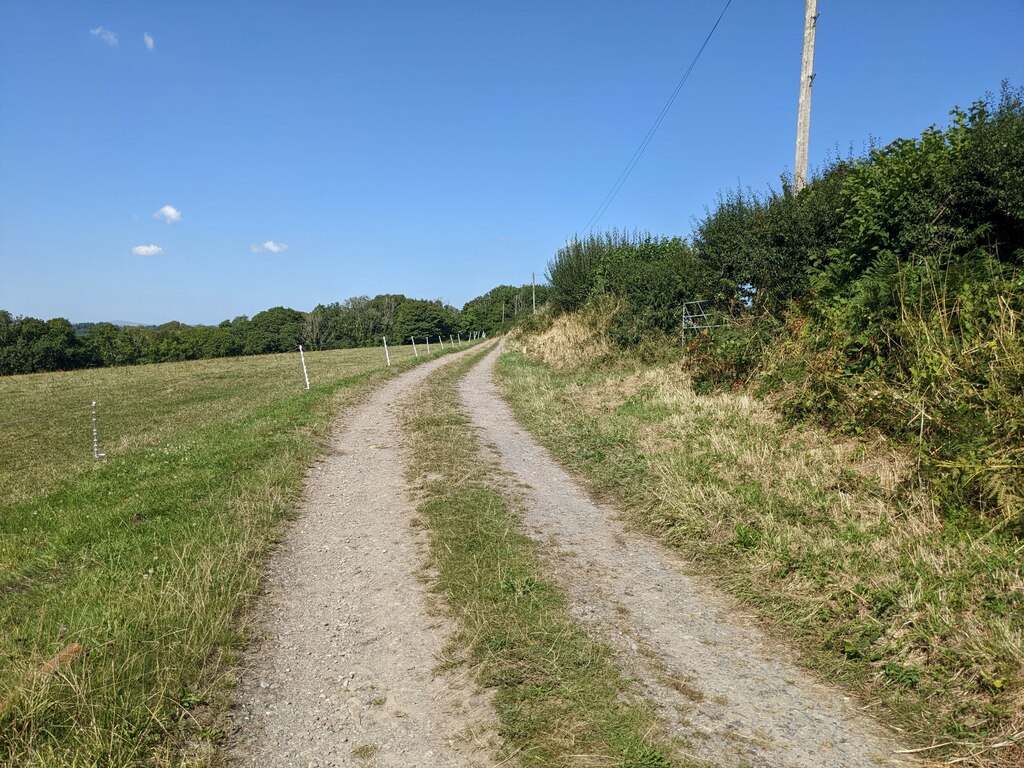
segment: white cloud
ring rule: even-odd
[[[288,249],[288,245],[283,243],[279,243],[269,240],[259,245],[252,245],[250,249],[252,253],[265,253],[263,252],[280,253],[285,251]]]
[[[153,218],[165,220],[167,224],[175,223],[181,219],[181,211],[170,205],[165,205],[153,214]]]
[[[150,51],[154,50],[155,46],[154,40],[152,36],[147,33],[143,33],[143,39],[146,49]]]
[[[140,245],[136,246],[131,249],[132,254],[138,256],[154,256],[163,254],[163,248],[154,244],[147,245]]]
[[[90,30],[90,34],[96,37],[109,46],[114,47],[118,46],[118,37],[113,31],[109,30],[102,26]]]

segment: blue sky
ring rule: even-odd
[[[353,295],[395,292],[460,304],[498,284],[528,282],[570,235],[582,228],[640,142],[724,5],[724,0],[577,2],[206,2],[0,0],[0,306],[17,314],[85,320],[213,322],[282,304],[303,310]],[[718,191],[740,184],[761,190],[792,169],[803,18],[801,0],[735,0],[652,144],[600,224],[686,235]],[[1024,86],[1024,0],[847,2],[820,0],[810,143],[812,165],[834,151],[862,150],[869,135],[883,142],[944,122],[949,109],[997,90],[1003,77]]]

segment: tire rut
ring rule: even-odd
[[[615,510],[592,501],[581,488],[518,424],[499,393],[491,375],[500,346],[471,371],[460,385],[460,397],[478,433],[509,480],[510,492],[521,495],[525,529],[548,549],[551,573],[571,597],[573,615],[612,647],[625,674],[638,680],[672,735],[684,743],[683,753],[718,765],[741,764],[755,768],[839,766],[857,768],[897,763],[897,745],[875,722],[858,711],[847,698],[803,672],[750,621],[742,617],[736,602],[687,573],[693,566],[651,538],[629,530]]]
[[[395,405],[434,369],[459,357],[462,353],[422,364],[379,387],[361,404],[343,414],[331,442],[331,450],[309,473],[300,513],[271,557],[264,585],[252,618],[256,631],[243,666],[227,753],[231,765],[264,768],[276,766],[490,766],[497,743],[490,701],[464,672],[434,672],[452,629],[422,580],[425,543],[410,525],[415,511],[403,473]]]

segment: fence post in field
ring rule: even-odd
[[[386,339],[386,335],[383,339],[384,350],[385,352],[387,365],[389,368],[391,364]]]
[[[305,381],[307,391],[310,389],[310,383],[307,369],[304,357],[304,352],[301,343],[299,346],[300,358],[302,365]]]
[[[414,337],[410,337],[411,339],[414,351],[414,356],[418,358],[418,352],[416,346],[415,339]]]
[[[442,351],[444,350],[442,337],[439,334],[439,344]]]
[[[461,332],[457,332],[457,337],[459,345],[463,344],[462,343],[461,338]]]
[[[99,447],[97,413],[97,405],[96,401],[92,401],[91,408],[92,435],[93,441],[93,447],[94,459],[98,460],[105,457],[104,453],[100,452]]]
[[[425,339],[427,350],[427,354],[429,355],[431,354],[430,349],[429,337],[425,337]]]
[[[454,347],[454,342],[453,337],[450,333],[450,346]]]

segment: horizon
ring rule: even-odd
[[[589,3],[583,16],[572,3],[527,3],[512,9],[456,3],[430,8],[399,1],[357,8],[293,8],[283,4],[180,4],[171,12],[154,4],[7,4],[0,17],[12,34],[0,54],[0,304],[13,314],[83,323],[128,316],[143,326],[172,322],[208,325],[282,305],[303,311],[354,296],[390,293],[441,300],[458,307],[500,284],[542,283],[549,258],[586,223],[628,161],[726,4],[719,0],[682,7],[664,1],[626,7],[610,2]],[[595,230],[617,228],[685,238],[718,194],[739,187],[766,190],[792,171],[804,3],[762,4],[733,1],[650,146]],[[998,91],[1002,80],[1024,85],[1024,61],[1016,39],[1024,25],[1024,2],[1003,0],[979,6],[932,3],[819,5],[810,151],[811,165],[947,123],[949,110]]]

